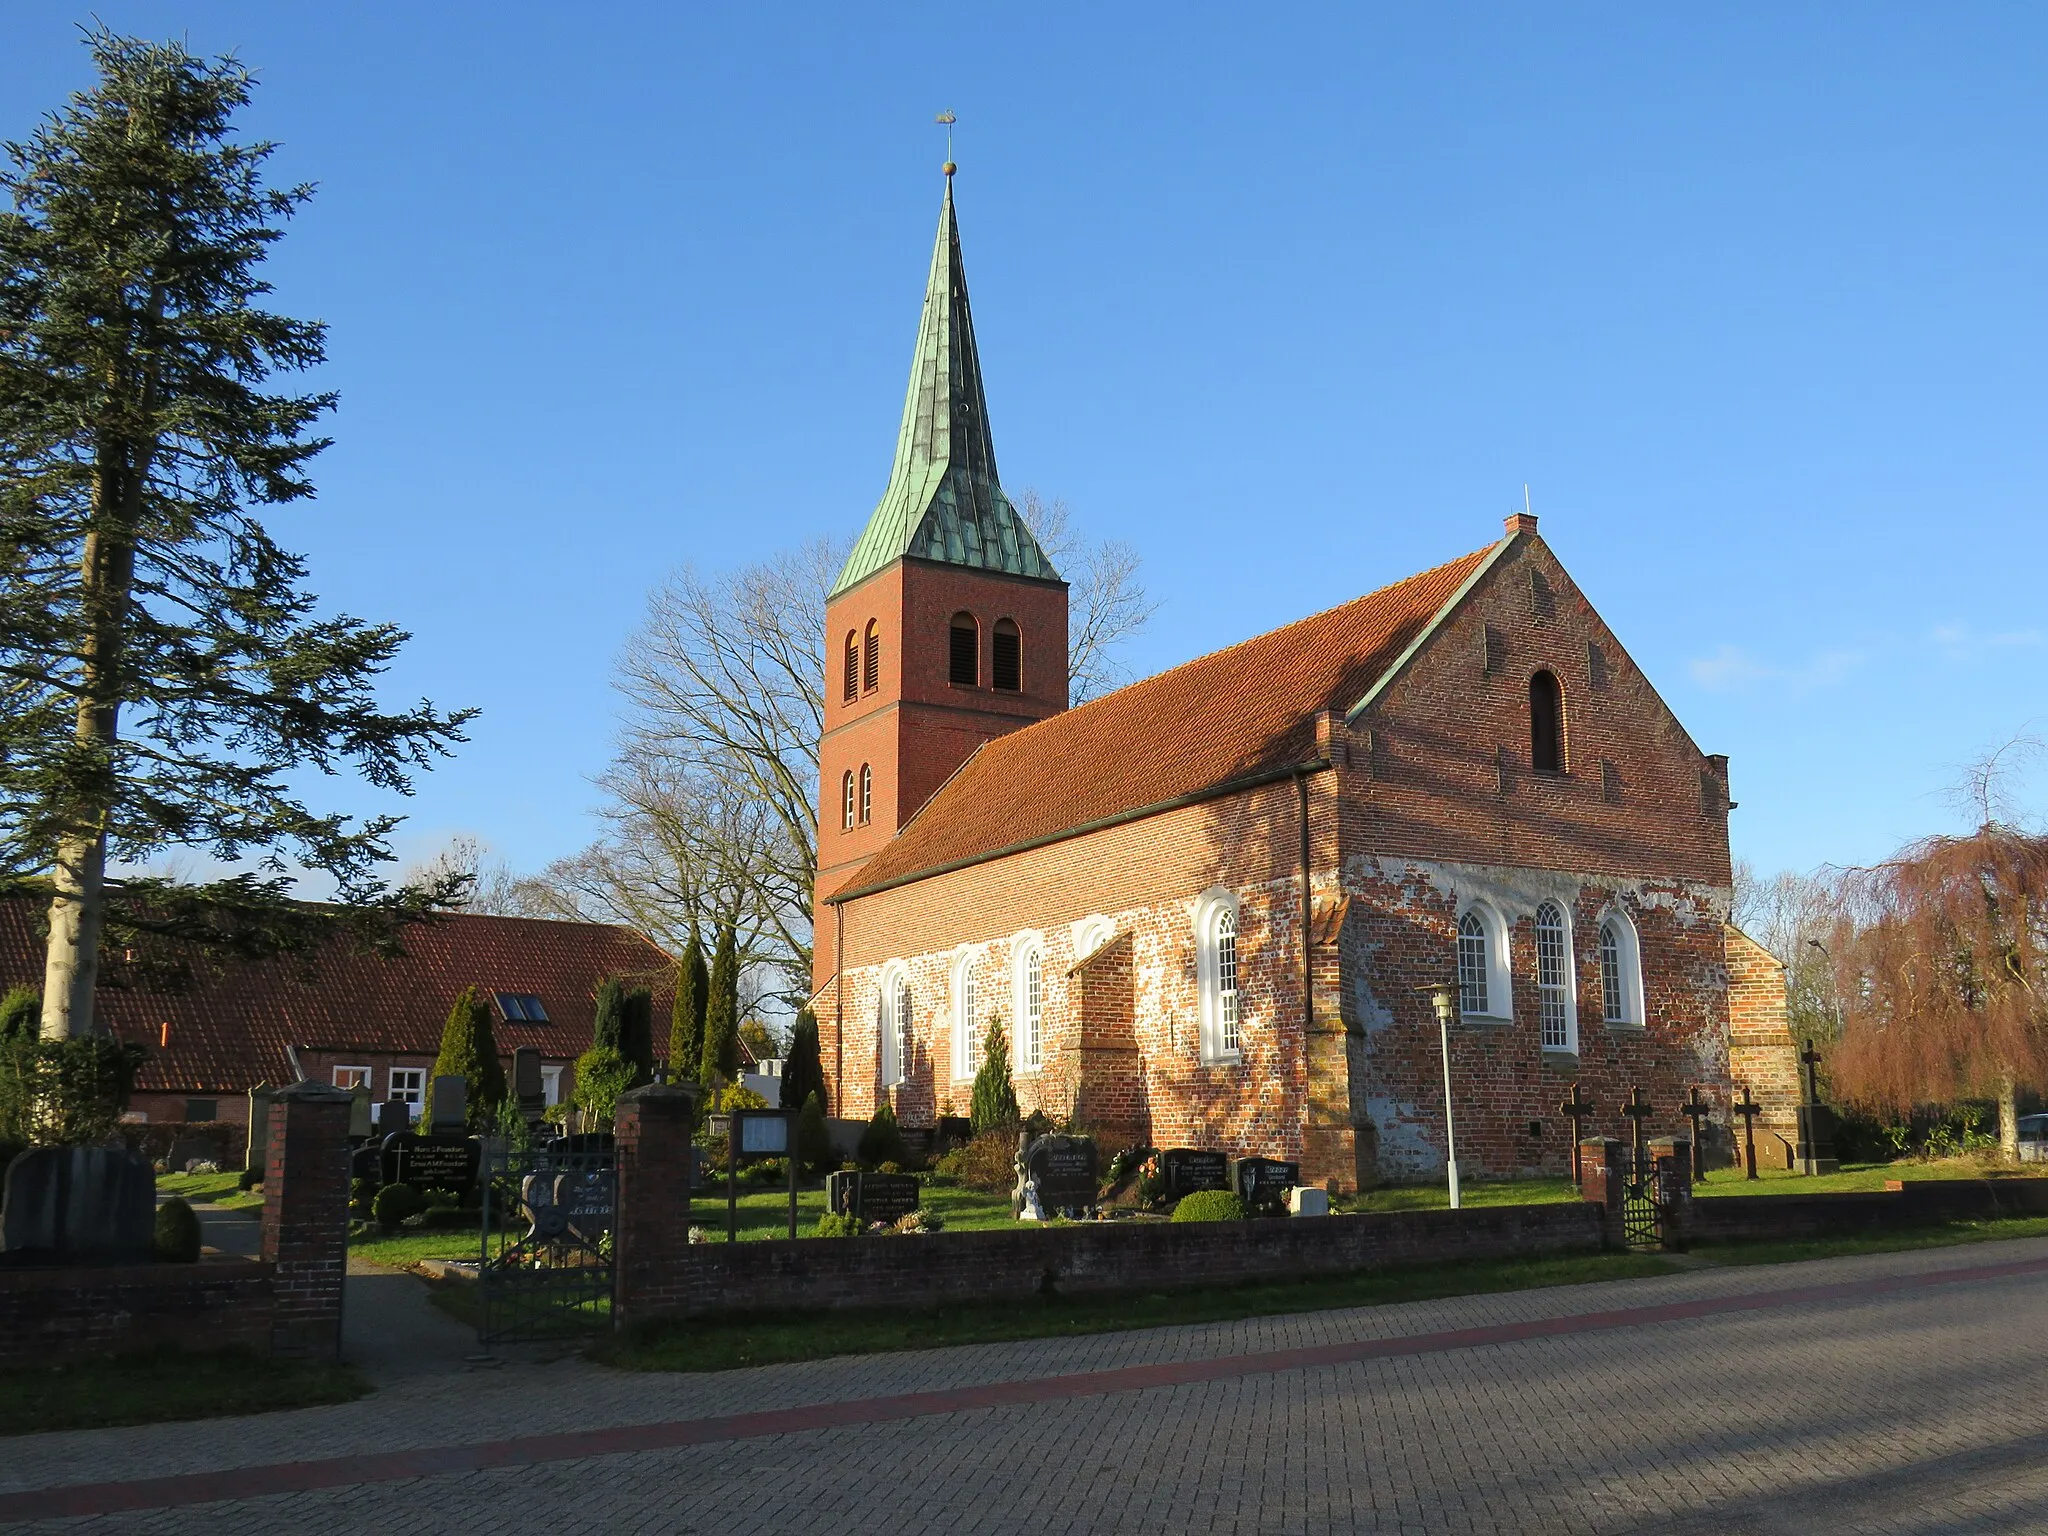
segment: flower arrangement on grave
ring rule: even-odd
[[[1166,1181],[1161,1158],[1156,1151],[1148,1156],[1138,1170],[1135,1193],[1140,1204],[1150,1207],[1160,1204],[1166,1193]]]
[[[934,1233],[942,1230],[944,1225],[943,1218],[936,1213],[920,1208],[907,1213],[896,1221],[890,1230],[897,1234],[908,1235]]]

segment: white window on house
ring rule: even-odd
[[[416,1120],[420,1115],[423,1105],[427,1073],[427,1068],[393,1067],[389,1073],[389,1099],[406,1104],[412,1118]]]
[[[1013,1061],[1018,1071],[1037,1071],[1043,1065],[1046,997],[1043,940],[1037,933],[1020,935],[1012,944],[1012,984],[1014,1025],[1012,1048]]]
[[[334,1082],[335,1086],[352,1092],[359,1088],[367,1091],[371,1089],[372,1069],[367,1066],[336,1066],[334,1070]]]
[[[981,1041],[973,955],[965,954],[955,962],[952,981],[953,1015],[951,1025],[953,1052],[953,1076],[957,1079],[972,1079],[981,1065]]]
[[[1204,1062],[1229,1062],[1241,1056],[1243,1015],[1239,945],[1239,904],[1234,894],[1219,888],[1204,894],[1195,907],[1199,1053]]]
[[[1542,1047],[1549,1050],[1576,1051],[1573,972],[1569,929],[1562,909],[1554,902],[1546,901],[1538,907],[1535,921],[1537,956],[1537,971]]]
[[[541,1069],[542,1092],[544,1104],[550,1106],[561,1103],[561,1085],[563,1069],[560,1065],[543,1065]]]
[[[1606,915],[1601,924],[1599,950],[1604,1022],[1611,1027],[1641,1027],[1646,1021],[1641,973],[1639,940],[1634,925],[1625,913],[1615,910]]]
[[[1495,909],[1482,901],[1466,905],[1458,920],[1456,957],[1461,1017],[1492,1021],[1504,1021],[1512,1017],[1512,986],[1508,952],[1507,924]]]
[[[905,1081],[911,1026],[911,993],[907,970],[899,963],[892,963],[883,971],[877,999],[878,1064],[883,1084],[894,1087]]]

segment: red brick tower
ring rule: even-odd
[[[881,849],[980,744],[1067,708],[1068,590],[999,485],[957,231],[950,165],[899,438],[889,485],[827,600],[825,717],[820,747],[820,801],[814,984],[823,986],[837,965],[830,911],[823,901]]]

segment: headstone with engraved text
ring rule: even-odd
[[[1012,1206],[1020,1209],[1028,1189],[1035,1192],[1039,1208],[1047,1215],[1062,1211],[1085,1211],[1096,1206],[1100,1182],[1098,1147],[1091,1138],[1062,1135],[1045,1135],[1031,1142],[1022,1155],[1022,1178]]]
[[[1232,1185],[1250,1215],[1285,1215],[1288,1208],[1288,1190],[1300,1183],[1298,1162],[1259,1157],[1236,1159],[1232,1165]]]
[[[1224,1152],[1184,1148],[1164,1150],[1160,1155],[1161,1171],[1168,1201],[1176,1201],[1187,1194],[1209,1190],[1229,1190],[1231,1186],[1228,1156]]]
[[[424,1135],[408,1132],[386,1137],[383,1144],[382,1179],[384,1183],[406,1183],[418,1189],[446,1188],[466,1198],[476,1186],[482,1143],[466,1136]]]
[[[862,1172],[838,1172],[828,1176],[828,1205],[836,1214],[856,1216],[865,1227],[878,1222],[892,1224],[919,1207],[921,1188],[917,1178],[909,1175]]]

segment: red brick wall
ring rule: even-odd
[[[157,1264],[0,1270],[0,1368],[43,1365],[172,1345],[189,1351],[239,1346],[265,1353],[271,1344],[272,1300],[268,1266],[251,1260],[219,1260],[190,1264]]]
[[[271,1106],[262,1221],[262,1258],[270,1271],[273,1306],[270,1348],[275,1355],[338,1358],[348,1222],[349,1149],[347,1133],[351,1096],[328,1085],[302,1082],[279,1090]]]
[[[1746,1085],[1765,1111],[1756,1118],[1758,1131],[1771,1130],[1789,1139],[1796,1139],[1796,1109],[1802,1098],[1799,1047],[1791,1035],[1787,1017],[1787,990],[1783,967],[1771,953],[1732,926],[1727,931],[1729,977],[1730,1067],[1734,1082]]]

